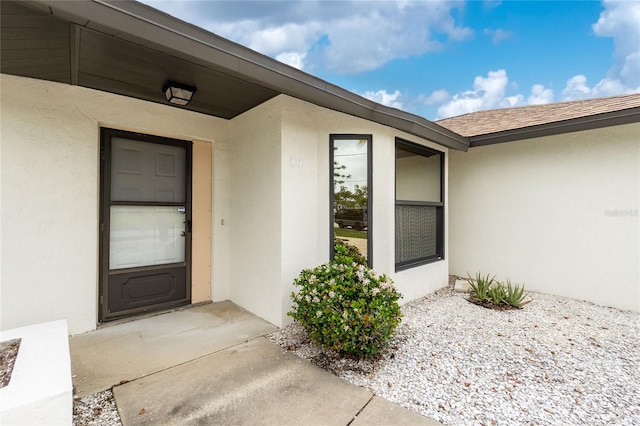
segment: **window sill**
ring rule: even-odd
[[[444,260],[444,257],[432,257],[434,258],[423,259],[404,264],[399,264],[401,265],[396,264],[395,268],[395,272],[399,272],[421,266],[437,262]]]

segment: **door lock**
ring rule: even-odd
[[[182,237],[185,237],[187,232],[191,232],[192,225],[192,221],[191,220],[187,220],[182,223],[185,223],[185,230],[182,231],[181,234]]]

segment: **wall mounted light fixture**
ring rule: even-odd
[[[173,104],[184,106],[188,104],[191,101],[192,97],[196,90],[196,87],[195,87],[172,81],[167,81],[163,87],[163,91],[165,94],[167,101]]]

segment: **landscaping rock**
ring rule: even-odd
[[[445,424],[498,424],[519,425],[542,424],[638,425],[640,419],[640,313],[609,308],[567,298],[529,292],[531,302],[521,309],[504,311],[483,308],[468,302],[466,295],[451,291],[446,291],[405,304],[402,309],[404,317],[388,350],[376,361],[363,361],[339,356],[310,342],[301,328],[295,323],[271,335],[273,341],[356,385],[368,388],[377,395]]]

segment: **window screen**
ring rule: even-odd
[[[443,211],[444,207],[443,192],[443,153],[404,141],[396,140],[396,175],[395,242],[396,270],[403,269],[443,258]]]

